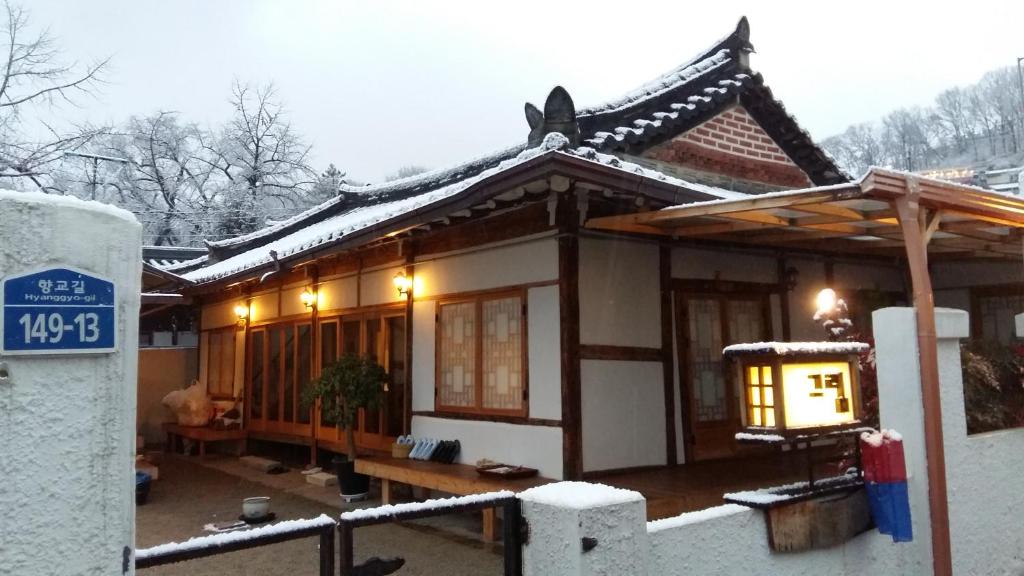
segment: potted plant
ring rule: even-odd
[[[364,497],[368,491],[369,477],[354,472],[354,465],[357,454],[354,434],[359,409],[373,410],[380,406],[388,376],[384,368],[369,357],[346,355],[324,367],[320,376],[312,381],[302,394],[303,406],[307,409],[319,400],[322,419],[344,430],[346,439],[347,459],[336,458],[334,462],[342,496],[348,501]]]

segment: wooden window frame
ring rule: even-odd
[[[309,327],[311,344],[309,373],[311,380],[317,377],[317,362],[318,350],[313,349],[316,342],[313,333],[314,327],[313,322],[307,317],[280,322],[264,323],[247,331],[246,347],[245,394],[247,405],[252,402],[252,383],[254,347],[252,345],[252,335],[258,332],[263,334],[262,367],[263,382],[261,392],[261,417],[259,421],[274,427],[290,426],[301,428],[312,425],[313,411],[310,409],[310,422],[300,422],[298,417],[301,410],[301,385],[298,381],[300,359],[299,348],[299,328],[304,325]],[[270,358],[270,332],[290,325],[294,331],[291,346],[286,350],[284,337],[279,342],[282,351],[292,355],[293,362],[290,376],[293,381],[293,413],[291,421],[284,419],[284,413],[285,365],[284,355],[281,356],[281,366],[276,377],[277,392],[281,396],[276,419],[269,419],[269,400],[270,378],[269,366]],[[249,407],[249,418],[251,419],[251,407]]]
[[[440,413],[459,414],[483,416],[500,416],[529,418],[529,374],[528,351],[528,291],[524,288],[516,288],[467,294],[438,300],[435,315],[435,370],[434,376],[435,412]],[[483,340],[484,336],[483,319],[483,305],[485,301],[506,299],[514,297],[519,298],[521,304],[520,311],[522,395],[520,409],[507,409],[485,408],[483,404]],[[454,406],[442,404],[440,387],[441,379],[441,346],[442,328],[440,320],[442,306],[473,303],[476,326],[474,337],[474,406]]]
[[[206,371],[204,375],[208,395],[215,400],[235,400],[235,373],[238,331],[235,326],[205,330],[207,340]],[[224,334],[231,334],[231,362],[229,390],[227,393],[222,392],[223,384],[218,377],[218,388],[215,392],[211,387],[211,371],[214,366],[214,347],[212,343],[214,338],[223,338]],[[216,365],[218,372],[221,368],[220,357]],[[223,356],[223,347],[218,347],[219,354]]]

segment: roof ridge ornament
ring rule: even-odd
[[[737,62],[742,69],[750,71],[749,58],[749,54],[755,51],[753,45],[749,42],[750,34],[750,27],[749,22],[746,16],[741,16],[732,35],[740,44],[735,48]]]
[[[554,132],[560,133],[566,137],[572,147],[579,146],[580,131],[576,116],[575,106],[569,93],[562,86],[557,86],[551,90],[546,100],[543,112],[529,102],[525,104],[525,114],[530,130],[528,142],[531,147],[535,147],[541,144],[547,134]]]

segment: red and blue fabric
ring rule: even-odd
[[[881,434],[881,443],[877,443],[878,435],[870,440],[861,439],[861,446],[865,488],[867,492],[871,514],[880,533],[890,535],[894,542],[911,542],[913,537],[908,492],[906,466],[902,440],[898,437],[894,439],[887,434]]]

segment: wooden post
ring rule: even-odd
[[[783,341],[787,342],[791,341],[790,305],[789,296],[789,287],[787,284],[787,271],[786,260],[784,256],[779,256],[777,260],[777,280],[780,303],[781,328],[782,332],[781,336]]]
[[[311,284],[314,297],[314,304],[311,310],[310,339],[310,362],[314,365],[310,366],[310,375],[314,373],[319,348],[318,319],[319,295],[319,272],[318,267],[315,263],[310,266],[311,270]],[[309,410],[310,430],[310,466],[317,466],[318,447],[316,422],[318,418],[317,410],[311,406]],[[301,398],[302,389],[298,390]],[[301,408],[301,404],[297,403]]]
[[[677,464],[677,451],[675,417],[675,397],[672,324],[671,247],[663,245],[659,247],[660,310],[661,314],[661,347],[663,370],[663,379],[665,410],[665,424],[667,465],[673,466]]]
[[[582,479],[583,468],[582,463],[581,382],[580,365],[579,292],[579,250],[578,223],[575,206],[570,191],[559,196],[558,214],[560,218],[560,235],[558,239],[559,257],[559,294],[561,361],[561,398],[563,441],[563,479],[568,480]]]
[[[411,423],[412,413],[411,404],[413,389],[412,384],[413,346],[413,321],[415,290],[414,244],[410,241],[403,246],[405,253],[405,266],[404,271],[411,284],[412,289],[406,297],[405,316],[405,375],[403,409],[403,435],[411,434]]]
[[[917,193],[916,182],[908,178],[908,192],[894,201],[903,237],[912,284],[917,327],[928,479],[933,561],[933,571],[936,576],[951,576],[952,572],[945,460],[937,355],[937,344],[934,311],[934,298],[927,264],[927,245],[922,231],[921,212],[916,199]]]

